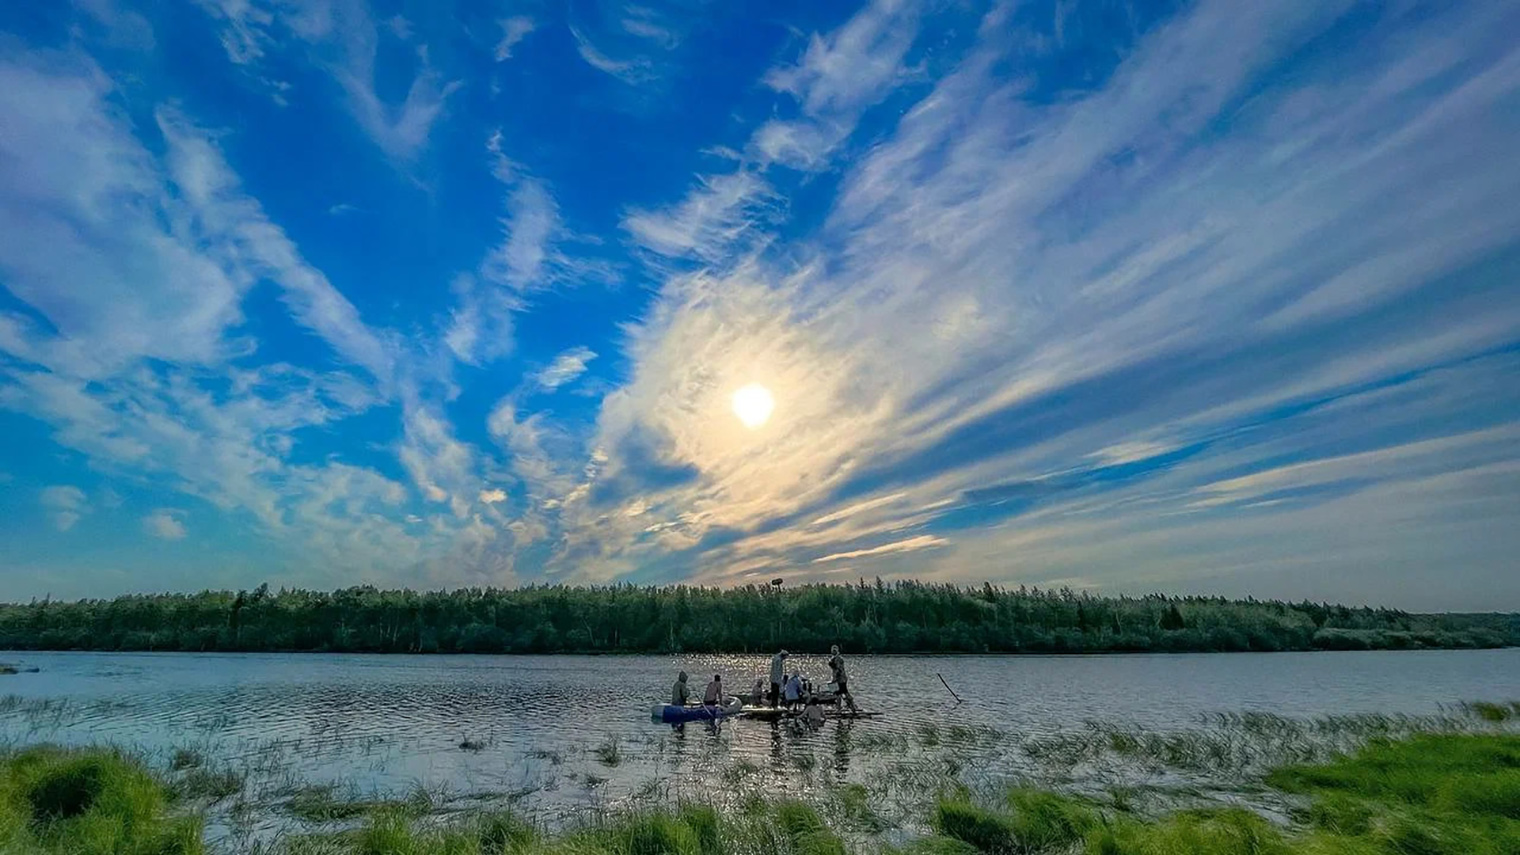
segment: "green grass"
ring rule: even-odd
[[[285,810],[293,816],[307,822],[316,823],[350,819],[379,807],[379,803],[369,801],[338,798],[336,787],[329,785],[304,785],[291,792],[284,804]]]
[[[548,837],[509,813],[488,813],[441,825],[423,826],[416,817],[390,807],[370,813],[356,829],[290,839],[282,855],[847,855],[843,842],[811,808],[798,802],[763,803],[756,812],[725,816],[710,806],[693,805],[604,816],[592,823]]]
[[[1502,723],[1520,715],[1520,702],[1505,704],[1483,701],[1476,701],[1462,704],[1462,708],[1469,714],[1491,723]]]
[[[645,804],[591,814],[552,835],[505,811],[458,809],[445,793],[418,788],[395,802],[344,799],[332,786],[307,786],[287,791],[279,806],[307,830],[275,840],[261,855],[892,855],[1517,855],[1520,851],[1520,735],[1474,710],[1472,732],[1438,732],[1399,737],[1403,725],[1365,727],[1359,749],[1324,760],[1279,766],[1268,774],[1241,778],[1259,795],[1270,787],[1269,803],[1290,805],[1290,821],[1271,821],[1241,807],[1184,810],[1150,818],[1136,803],[1138,793],[1114,791],[1102,801],[1030,788],[1011,789],[993,797],[943,776],[933,789],[897,775],[873,789],[852,782],[826,786],[807,802],[746,793],[725,810],[702,804]],[[46,747],[0,755],[0,853],[10,855],[202,855],[200,811],[243,790],[243,779],[197,757],[190,763],[173,756],[168,779],[156,778],[137,759],[109,750],[69,750]],[[942,794],[927,818],[933,833],[891,848],[883,842],[889,829],[917,827],[925,818],[917,807],[903,814],[891,799],[903,787]],[[1267,739],[1295,738],[1320,725],[1253,715],[1228,726]],[[1094,728],[1080,745],[1109,742],[1117,731]],[[1184,752],[1208,750],[1164,736]],[[1136,735],[1138,751],[1151,752],[1147,735]],[[1343,732],[1347,722],[1324,724]]]
[[[1322,763],[1291,765],[1276,769],[1265,778],[1268,785],[1302,800],[1293,826],[1282,828],[1242,808],[1182,811],[1154,820],[1137,819],[1117,810],[1105,814],[1086,801],[1036,790],[1012,790],[1001,805],[978,804],[964,795],[939,801],[931,822],[938,836],[921,842],[925,852],[956,852],[955,841],[982,855],[1082,852],[1086,855],[1515,855],[1520,852],[1520,736],[1501,734],[1423,734],[1401,739],[1374,738],[1354,753]],[[1253,722],[1246,726],[1279,728],[1271,722]]]
[[[613,738],[609,738],[593,749],[593,753],[598,761],[606,767],[612,768],[621,764],[624,757],[619,741]]]
[[[1101,824],[1101,817],[1093,807],[1083,800],[1048,792],[1015,788],[1006,794],[1003,805],[993,808],[977,805],[964,798],[943,799],[936,807],[933,823],[935,830],[945,837],[961,841],[984,853],[1021,853],[1054,850],[1074,845]]]
[[[229,769],[217,769],[206,767],[196,767],[186,771],[170,785],[170,793],[177,800],[204,800],[214,803],[238,794],[244,789],[245,777]]]
[[[203,851],[199,819],[171,814],[168,790],[135,760],[105,749],[71,750],[41,746],[0,758],[0,851],[12,855],[197,855]]]
[[[1293,849],[1281,833],[1256,814],[1239,808],[1217,811],[1199,811],[1179,813],[1159,822],[1122,821],[1104,826],[1087,836],[1085,852],[1089,855],[1292,855],[1300,850]]]
[[[180,748],[175,750],[171,758],[170,767],[176,771],[198,767],[204,765],[204,757],[198,750],[187,748]]]
[[[1520,852],[1520,736],[1497,734],[1467,734],[1459,735],[1420,735],[1401,740],[1375,740],[1354,754],[1325,764],[1284,767],[1268,776],[1271,786],[1310,798],[1306,820],[1320,832],[1319,840],[1337,839],[1348,851],[1354,846],[1389,855],[1509,855]]]

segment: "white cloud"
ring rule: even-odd
[[[393,375],[395,356],[392,347],[362,322],[355,307],[319,272],[306,263],[284,232],[268,220],[259,203],[242,192],[237,178],[205,133],[174,110],[160,110],[157,117],[159,126],[169,144],[169,163],[174,180],[203,228],[206,238],[223,244],[219,251],[228,256],[228,266],[240,260],[247,265],[247,272],[269,278],[284,288],[286,303],[295,319],[328,342],[342,357],[366,369],[384,385]]]
[[[768,183],[754,173],[741,169],[732,173],[702,177],[699,183],[682,202],[663,211],[629,210],[624,217],[621,224],[639,246],[664,256],[687,256],[709,263],[715,262],[754,235],[757,229],[769,221],[774,197]]]
[[[399,15],[384,22],[375,22],[365,3],[316,0],[196,0],[204,10],[223,25],[221,40],[231,62],[251,67],[264,59],[266,52],[297,43],[338,82],[348,97],[348,107],[357,123],[389,158],[404,166],[415,160],[426,147],[434,125],[442,118],[448,99],[463,83],[448,79],[430,64],[426,45],[419,46],[405,97],[395,104],[379,96],[376,65],[382,26],[391,35],[406,42],[412,38],[410,23]]]
[[[756,259],[751,248],[772,238],[747,217],[733,217],[747,240],[706,239],[676,216],[624,227],[647,249],[702,258],[709,270],[672,276],[630,340],[631,382],[606,399],[593,443],[611,454],[597,481],[633,480],[597,507],[566,513],[569,549],[559,559],[596,577],[661,566],[672,548],[698,547],[715,530],[725,543],[690,559],[722,580],[725,567],[859,552],[852,544],[919,526],[933,539],[936,519],[955,520],[955,548],[933,554],[944,578],[1017,572],[1005,557],[1054,533],[1058,516],[1121,516],[1134,525],[1197,500],[1196,484],[1166,492],[1139,467],[1107,482],[1088,470],[1143,465],[1196,442],[1260,442],[1280,409],[1503,347],[1520,327],[1520,301],[1481,276],[1450,277],[1487,260],[1520,230],[1520,165],[1487,157],[1520,131],[1497,105],[1520,91],[1520,51],[1497,36],[1499,12],[1475,9],[1384,33],[1358,47],[1350,78],[1314,67],[1285,89],[1260,90],[1258,76],[1336,21],[1340,6],[1304,3],[1250,8],[1204,2],[1145,35],[1107,81],[1058,101],[1025,100],[1026,83],[1003,75],[1017,47],[993,20],[974,46],[845,177],[828,221],[809,243]],[[901,78],[904,36],[877,25],[852,35],[873,54],[857,76],[844,61],[848,39],[819,40],[794,71],[769,78],[814,116],[850,119]],[[740,430],[724,402],[732,389],[753,381],[772,389],[778,413],[760,433]],[[1364,425],[1372,448],[1401,444],[1436,428],[1385,409]],[[1202,480],[1224,452],[1209,446],[1155,466]],[[1086,556],[1111,568],[1133,557],[1088,530]],[[1316,459],[1350,438],[1343,434],[1276,451]],[[1341,475],[1294,489],[1373,492],[1373,487]],[[1445,450],[1407,490],[1426,490],[1435,471],[1465,464]],[[1256,492],[1257,513],[1299,514],[1291,500]],[[1053,552],[1040,553],[1052,579],[1086,575]],[[1147,539],[1152,557],[1133,561],[1160,569],[1174,553]],[[648,506],[637,527],[620,522],[635,501]],[[1486,444],[1477,457],[1494,464],[1510,452]],[[1428,205],[1427,187],[1442,186],[1443,205]],[[839,522],[799,531],[794,519]],[[1430,398],[1425,413],[1452,413]]]
[[[104,29],[107,45],[141,51],[151,51],[156,43],[152,27],[145,17],[138,13],[121,8],[117,0],[73,0],[75,7],[85,12]]]
[[[483,257],[474,274],[457,277],[453,289],[457,297],[444,338],[447,346],[459,361],[479,366],[506,356],[513,348],[513,316],[528,307],[528,296],[562,282],[611,281],[616,277],[604,264],[569,257],[560,245],[574,237],[562,221],[557,203],[546,184],[517,167],[504,152],[503,134],[498,129],[487,142],[494,176],[506,187],[506,215],[502,220],[502,240]]]
[[[504,240],[487,258],[481,268],[481,276],[520,292],[529,290],[543,283],[551,260],[551,243],[562,231],[558,208],[542,181],[524,177],[511,189],[507,201],[508,215],[503,222]]]
[[[565,261],[554,246],[564,232],[555,202],[541,182],[533,178],[520,178],[507,170],[506,176],[512,185],[507,198],[507,215],[503,220],[503,239],[482,261],[475,276],[460,276],[455,283],[457,302],[444,340],[458,359],[469,364],[479,365],[501,358],[513,349],[513,315],[527,306],[525,295],[548,284]],[[493,137],[492,148],[499,146],[499,138]]]
[[[449,325],[444,334],[444,343],[459,361],[472,365],[481,365],[506,356],[513,349],[513,314],[526,306],[520,294],[507,288],[487,282],[482,283],[476,277],[466,274],[456,278],[453,287],[456,297],[455,306],[451,309]]]
[[[804,171],[823,168],[833,150],[853,132],[862,112],[885,97],[904,74],[902,63],[917,34],[917,4],[878,0],[855,15],[835,33],[814,36],[798,63],[772,69],[764,79],[773,89],[793,95],[800,103],[803,115],[795,120],[770,119],[754,132],[746,149],[762,169],[774,163]],[[759,171],[742,165],[732,173],[702,176],[681,202],[659,211],[629,209],[621,224],[638,246],[666,257],[690,257],[711,264],[741,248],[775,220],[777,195]]]
[[[347,63],[333,72],[348,94],[354,117],[379,148],[392,158],[405,162],[415,159],[427,145],[433,126],[443,115],[447,100],[463,84],[459,81],[446,81],[441,73],[430,68],[423,59],[401,104],[389,104],[378,95],[375,79],[375,47],[371,38],[363,34],[356,34],[350,38]]]
[[[482,470],[476,449],[454,437],[452,425],[436,406],[420,400],[415,391],[408,390],[403,396],[403,417],[404,435],[398,454],[400,461],[425,499],[430,502],[447,504],[458,519],[468,518],[471,497],[479,495]]]
[[[649,62],[640,57],[623,60],[615,59],[598,49],[579,28],[571,26],[570,31],[577,44],[577,50],[582,59],[592,67],[631,85],[641,84],[652,79],[653,73]]]
[[[230,61],[240,65],[252,63],[262,57],[271,37],[268,31],[275,21],[275,14],[272,8],[253,0],[196,0],[196,4],[224,26],[219,39]]]
[[[536,379],[539,385],[546,389],[554,390],[576,379],[586,371],[589,362],[597,357],[597,353],[584,346],[579,346],[563,352],[556,356],[552,363],[537,374]]]
[[[44,488],[39,499],[43,507],[49,510],[51,518],[56,529],[61,532],[65,532],[72,528],[84,515],[90,512],[85,493],[77,487],[69,485],[57,485]]]
[[[154,537],[165,540],[183,540],[187,535],[187,530],[182,519],[185,514],[181,511],[165,508],[158,508],[143,518],[143,525],[146,532]]]
[[[487,504],[494,504],[506,501],[507,495],[503,489],[495,488],[497,489],[485,489],[480,491],[478,497],[481,502]]]
[[[61,64],[41,65],[0,60],[0,112],[7,116],[7,132],[0,140],[0,266],[10,292],[47,318],[59,335],[49,336],[18,314],[0,313],[0,346],[22,360],[81,376],[101,376],[143,356],[188,363],[214,363],[246,348],[246,343],[226,339],[226,330],[242,321],[238,302],[252,281],[228,271],[198,249],[194,240],[167,228],[165,219],[182,211],[150,154],[133,137],[109,101],[111,82],[92,64],[63,59]]]
[[[773,119],[762,126],[751,139],[751,149],[763,160],[802,170],[814,170],[825,164],[830,153],[852,133],[863,112],[889,94],[908,74],[903,61],[918,35],[920,4],[898,0],[875,0],[838,30],[827,35],[814,34],[806,51],[797,63],[772,69],[764,80],[773,89],[793,95],[801,105],[802,117],[792,120]]]
[[[874,0],[834,33],[813,36],[805,53],[795,65],[775,68],[766,75],[765,82],[774,89],[795,95],[810,116],[856,112],[878,101],[903,75],[903,59],[916,37],[919,5],[907,0]]]
[[[392,507],[404,488],[374,473],[330,461],[313,465],[288,464],[295,430],[331,425],[380,401],[396,356],[392,337],[366,328],[349,302],[300,257],[291,242],[244,191],[209,137],[173,110],[158,112],[166,152],[162,163],[139,144],[101,71],[73,57],[40,56],[0,62],[0,105],[10,121],[0,140],[0,267],[10,293],[47,321],[48,329],[18,313],[0,313],[0,348],[12,357],[0,369],[0,407],[34,416],[52,427],[55,441],[88,456],[92,467],[200,498],[229,514],[245,513],[283,549],[307,550],[332,568],[395,567],[419,560],[419,541],[376,511]],[[329,343],[339,358],[374,374],[369,383],[345,370],[308,371],[276,363],[248,368],[255,343],[240,332],[242,296],[263,279],[280,286],[293,319]],[[53,491],[54,524],[72,526],[88,508]]]
[[[948,541],[943,538],[929,535],[922,535],[873,547],[828,554],[812,560],[814,564],[888,554],[918,551],[947,545]]]
[[[495,62],[503,62],[512,57],[512,49],[528,35],[536,29],[536,23],[532,18],[525,16],[514,16],[498,21],[503,34],[495,49]]]
[[[386,20],[384,24],[394,37],[403,41],[409,41],[412,37],[414,32],[410,21],[400,14],[397,14]]]

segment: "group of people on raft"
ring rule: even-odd
[[[788,676],[785,669],[790,653],[783,649],[771,657],[769,691],[759,677],[751,690],[756,704],[765,699],[771,708],[783,707],[793,710],[800,708],[805,722],[815,727],[823,724],[823,712],[818,693],[813,690],[812,683],[797,670]],[[832,645],[828,662],[835,699],[846,703],[852,711],[859,711],[849,690],[846,666],[838,645]],[[702,705],[712,707],[724,706],[727,698],[721,674],[714,674],[704,689]],[[690,701],[689,678],[685,671],[681,671],[672,689],[671,705],[686,706]]]

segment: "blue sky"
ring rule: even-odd
[[[1520,7],[1510,3],[1206,2],[573,3],[322,0],[0,3],[0,599],[271,585],[329,587],[852,580],[860,576],[1370,602],[1417,609],[1520,610]],[[770,412],[734,411],[759,386]]]

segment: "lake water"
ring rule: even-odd
[[[851,688],[862,708],[882,712],[881,718],[829,723],[817,734],[760,722],[728,721],[716,735],[695,724],[681,733],[650,722],[649,707],[666,699],[676,671],[686,669],[698,693],[708,675],[720,671],[733,692],[746,689],[769,665],[765,656],[504,657],[257,654],[0,653],[0,660],[41,671],[0,677],[0,696],[19,696],[0,707],[0,738],[8,742],[115,743],[164,757],[175,747],[198,746],[209,755],[305,780],[339,782],[362,792],[400,792],[420,782],[452,791],[531,794],[535,805],[605,804],[667,780],[713,780],[736,766],[758,771],[770,789],[796,788],[797,768],[825,767],[836,780],[865,780],[898,757],[855,750],[853,746],[962,724],[1026,736],[1062,732],[1096,719],[1165,731],[1198,726],[1200,717],[1219,711],[1261,711],[1293,716],[1357,713],[1434,713],[1442,704],[1475,699],[1520,699],[1520,650],[1468,651],[1090,656],[849,657]],[[829,673],[822,657],[794,657],[790,662],[822,685]],[[977,763],[1016,764],[1012,751],[991,750]],[[477,751],[460,748],[465,739],[484,744]],[[939,676],[963,699],[956,703]]]

